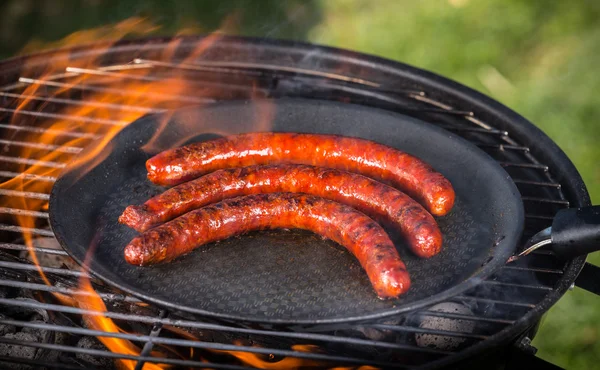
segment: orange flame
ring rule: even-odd
[[[106,306],[100,297],[95,291],[88,278],[82,278],[80,282],[80,289],[83,294],[85,292],[89,294],[80,296],[78,306],[83,309],[92,310],[98,312],[107,312]],[[99,336],[98,339],[108,348],[113,352],[128,355],[139,355],[142,351],[130,341],[106,336]],[[116,325],[111,319],[102,316],[92,315],[88,315],[84,317],[87,326],[91,329],[98,330],[109,333],[121,333],[124,331]],[[127,369],[131,370],[135,369],[137,361],[124,359],[118,359],[117,364],[120,369]],[[150,363],[145,363],[143,369],[164,369],[168,367]]]
[[[242,351],[214,351],[218,352],[226,353],[235,357],[245,365],[252,366],[261,369],[273,370],[280,369],[316,368],[326,368],[326,364],[322,361],[299,358],[286,357],[281,360],[273,362],[269,362],[262,359],[260,355]],[[312,353],[319,352],[319,347],[314,345],[296,344],[291,347],[293,351]],[[377,370],[378,368],[367,366],[361,366],[359,367],[340,367],[330,368],[330,370]],[[241,345],[241,343],[237,341],[236,345]]]
[[[153,67],[140,64],[121,65],[117,68],[103,67],[101,59],[106,51],[118,40],[128,35],[145,35],[156,31],[157,27],[143,19],[133,18],[114,25],[74,33],[51,47],[77,45],[92,41],[108,41],[98,45],[94,56],[81,60],[72,60],[68,57],[52,61],[39,77],[29,78],[27,74],[40,75],[39,67],[25,65],[22,72],[25,87],[20,96],[12,96],[19,100],[11,120],[12,125],[26,128],[34,126],[38,129],[18,141],[27,143],[18,154],[25,160],[20,163],[20,175],[0,184],[0,189],[10,192],[9,196],[3,197],[0,206],[15,210],[14,217],[21,229],[24,243],[28,247],[31,260],[37,267],[41,278],[47,285],[52,284],[42,270],[39,259],[34,250],[36,228],[41,222],[30,212],[19,212],[23,210],[40,213],[48,209],[48,198],[53,182],[39,180],[56,178],[68,162],[70,168],[91,169],[104,159],[102,154],[112,138],[127,125],[146,114],[176,108],[182,105],[172,96],[193,96],[194,86],[183,77],[183,73],[175,73],[159,79],[145,78],[153,71]],[[80,284],[81,293],[75,297],[54,293],[63,304],[103,312],[107,310],[100,296],[96,293],[88,278],[83,278]],[[109,337],[98,338],[112,352],[130,355],[139,355],[141,350],[130,341]],[[83,317],[90,328],[114,333],[123,331],[110,319],[96,314]],[[200,57],[220,37],[216,33],[203,40],[193,52],[189,54],[183,62],[191,63]],[[180,42],[176,37],[158,59],[165,61],[171,61]],[[65,109],[41,116],[38,112],[44,114],[49,103],[68,103]],[[70,99],[69,95],[83,85],[92,87],[91,92],[84,92],[80,100]],[[136,366],[134,360],[117,360],[119,368],[132,369]],[[167,367],[147,363],[144,368],[157,369]],[[31,44],[24,51],[36,50],[40,45]],[[62,82],[68,76],[68,83]],[[168,118],[165,114],[165,126]]]
[[[17,154],[24,160],[18,162],[20,175],[0,184],[0,189],[8,193],[0,202],[0,207],[14,210],[13,215],[21,228],[23,240],[29,251],[30,258],[37,267],[41,278],[47,285],[52,285],[42,268],[34,249],[36,233],[40,227],[40,217],[48,208],[48,197],[53,181],[67,165],[88,172],[104,159],[112,138],[131,122],[149,113],[163,112],[160,128],[154,138],[145,145],[144,150],[153,150],[154,142],[167,127],[171,111],[182,106],[203,104],[201,97],[215,95],[215,91],[190,81],[186,76],[197,67],[202,55],[220,39],[221,32],[215,32],[201,40],[192,52],[183,59],[178,59],[177,52],[182,39],[175,38],[153,61],[138,59],[115,66],[104,66],[103,57],[116,41],[131,35],[136,36],[149,35],[159,28],[142,18],[132,18],[117,24],[75,33],[49,47],[78,45],[92,41],[99,42],[91,56],[83,59],[68,56],[51,61],[42,73],[37,65],[25,65],[22,72],[24,89],[20,95],[0,92],[3,96],[16,99],[17,105],[10,123],[17,129],[9,140],[21,135],[18,140],[25,144]],[[269,130],[274,112],[271,106],[263,104],[254,117],[229,127],[214,127],[208,122],[197,122],[202,117],[192,117],[194,127],[220,134],[227,134],[242,130]],[[231,355],[244,364],[264,369],[282,369],[304,367],[324,367],[322,362],[288,357],[274,362],[265,361],[259,355],[240,351],[213,351]],[[55,297],[66,305],[103,313],[108,309],[87,278],[81,278],[79,292],[72,297],[54,292]],[[140,355],[141,349],[129,340],[100,336],[99,340],[112,352],[127,355]],[[109,333],[125,332],[113,320],[101,315],[83,315],[87,327]],[[123,369],[134,369],[136,361],[119,358],[117,365]],[[305,352],[317,352],[319,347],[308,345],[295,345],[292,349]],[[143,369],[164,369],[170,366],[146,363]],[[32,43],[23,50],[27,52],[40,50],[40,43]],[[48,108],[50,104],[65,105],[62,110],[49,112]],[[174,333],[188,339],[184,331],[172,329]],[[249,98],[262,97],[256,88]],[[229,18],[221,29],[229,28],[232,23]],[[362,366],[359,370],[370,370],[374,368]],[[190,357],[195,357],[194,351],[190,350]],[[153,351],[152,356],[163,356]],[[356,368],[342,367],[338,370]]]

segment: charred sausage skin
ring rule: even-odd
[[[442,245],[442,235],[433,217],[419,204],[410,197],[394,188],[362,175],[334,169],[305,165],[282,164],[278,165],[255,166],[218,170],[209,174],[174,187],[150,199],[140,206],[135,205],[127,207],[119,219],[120,222],[142,232],[194,209],[226,199],[250,194],[284,192],[309,194],[332,200],[354,207],[371,217],[381,221],[399,231],[410,248],[417,256],[428,258],[438,253]]]
[[[124,254],[127,262],[134,265],[146,266],[170,261],[177,257],[185,254],[204,244],[224,239],[255,230],[286,228],[305,229],[332,240],[348,249],[357,259],[365,271],[379,298],[384,299],[394,298],[406,292],[410,286],[410,277],[394,245],[380,225],[367,216],[351,207],[329,200],[311,195],[288,193],[272,193],[251,195],[229,199],[187,213],[173,220],[145,232],[132,240],[125,248]]]
[[[149,180],[158,185],[172,186],[182,183],[219,169],[257,165],[286,163],[305,164],[339,169],[362,174],[392,185],[403,191],[423,205],[433,216],[444,216],[451,210],[455,199],[455,194],[451,184],[445,177],[423,161],[409,154],[375,142],[359,138],[320,134],[294,133],[268,133],[241,134],[193,144],[165,151],[149,159],[146,163]]]

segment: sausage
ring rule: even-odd
[[[428,258],[438,253],[442,246],[442,235],[433,217],[419,204],[410,197],[394,188],[362,175],[334,169],[305,165],[284,164],[280,165],[252,166],[240,168],[218,170],[209,174],[174,187],[150,199],[140,206],[134,205],[127,207],[119,219],[120,222],[142,232],[194,209],[229,198],[252,194],[280,192],[304,193],[318,196],[354,207],[371,217],[381,221],[399,231],[411,250],[420,257]]]
[[[126,260],[129,264],[144,266],[167,262],[187,253],[204,244],[224,239],[255,230],[286,228],[294,228],[308,230],[337,243],[349,250],[357,259],[365,271],[378,296],[382,299],[395,298],[408,290],[410,286],[410,278],[405,266],[390,238],[379,224],[364,214],[351,207],[323,198],[305,194],[283,193],[268,193],[231,198],[187,213],[173,220],[147,231],[136,237],[125,247],[124,254]]]
[[[170,186],[178,184],[219,169],[264,164],[290,163],[314,165],[339,169],[362,174],[392,185],[403,191],[423,205],[433,216],[442,216],[447,214],[454,204],[455,196],[452,186],[448,179],[418,158],[393,148],[371,141],[358,138],[333,135],[296,133],[246,133],[193,144],[161,152],[146,161],[149,180],[158,185]]]

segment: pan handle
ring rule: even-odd
[[[598,251],[600,250],[600,205],[580,208],[571,208],[562,210],[557,213],[553,221],[550,235],[551,239],[550,248],[558,256],[562,258],[568,259]]]
[[[569,259],[594,252],[600,251],[600,206],[588,206],[590,207],[564,209],[558,212],[555,216],[551,227],[543,230],[535,235],[527,242],[526,247],[522,252],[509,258],[508,262],[514,261],[525,255],[526,255],[537,249],[542,247],[551,249],[559,258]]]

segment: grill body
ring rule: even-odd
[[[100,84],[91,85],[81,81],[81,75],[98,74],[108,78],[129,73],[136,68],[151,68],[156,71],[145,76],[159,80],[176,70],[199,82],[197,95],[171,98],[181,106],[247,98],[258,95],[270,98],[291,97],[344,101],[396,111],[437,125],[474,143],[503,165],[518,186],[525,206],[526,224],[522,242],[549,225],[558,209],[591,205],[581,176],[565,154],[541,131],[521,116],[489,98],[443,77],[406,65],[363,54],[306,44],[260,39],[226,37],[215,43],[197,58],[189,59],[201,38],[181,38],[169,60],[162,57],[171,39],[133,40],[99,46],[85,46],[16,58],[0,63],[0,111],[2,115],[0,137],[5,150],[0,158],[2,182],[20,174],[24,166],[40,165],[38,159],[19,156],[24,146],[40,145],[30,135],[38,130],[43,136],[47,121],[63,119],[82,124],[119,124],[119,117],[100,119],[64,115],[65,107],[76,105],[85,94],[104,90],[108,94],[128,94],[127,90],[113,91]],[[200,351],[240,351],[276,361],[286,357],[325,364],[368,364],[380,367],[443,367],[518,343],[526,336],[533,337],[539,319],[571,286],[584,264],[584,256],[563,263],[544,250],[530,255],[503,269],[476,288],[451,300],[466,307],[466,311],[420,310],[346,331],[297,332],[275,327],[269,330],[240,326],[234,322],[214,322],[151,306],[138,306],[138,300],[94,281],[94,286],[107,306],[109,312],[102,314],[128,326],[128,333],[111,333],[86,327],[84,323],[75,324],[82,314],[94,314],[49,299],[48,293],[73,293],[77,288],[77,281],[83,274],[56,245],[47,224],[47,213],[38,209],[2,207],[0,230],[0,287],[6,292],[0,298],[5,315],[0,317],[0,325],[71,336],[122,338],[140,343],[141,354],[115,354],[102,348],[42,338],[38,342],[13,335],[0,337],[0,344],[33,348],[38,352],[32,357],[10,354],[0,358],[3,362],[75,368],[111,363],[114,358],[132,359],[139,369],[145,363],[165,363],[182,366],[209,366],[213,368],[242,368],[251,366],[230,356],[210,358],[207,365],[191,355],[160,359],[152,357],[153,348],[172,346]],[[44,284],[27,254],[22,225],[17,224],[13,217],[24,214],[37,220],[27,231],[34,236],[33,248],[51,284]],[[472,323],[458,330],[424,325],[425,319],[432,319]],[[46,199],[48,193],[30,193],[3,187],[1,196]],[[422,341],[436,337],[455,339],[451,349],[424,347]],[[40,80],[49,62],[78,67]],[[32,106],[16,110],[24,98],[20,96],[32,85],[39,86]],[[81,68],[78,62],[92,57],[101,59],[100,65],[90,69]],[[173,327],[194,332],[197,339],[175,338]],[[26,175],[30,181],[52,183],[54,176]],[[310,352],[297,349],[294,344],[318,345],[321,350]],[[41,165],[59,169],[64,164],[50,161]],[[42,319],[30,320],[31,312],[43,312]],[[127,109],[151,109],[137,106],[132,98]],[[58,256],[60,264],[53,264],[52,259],[38,256]],[[75,130],[62,135],[86,135]],[[57,361],[50,364],[42,359],[49,356]],[[70,86],[68,94],[55,93]],[[23,307],[27,315],[19,314],[18,307]],[[76,154],[80,148],[66,149]]]

